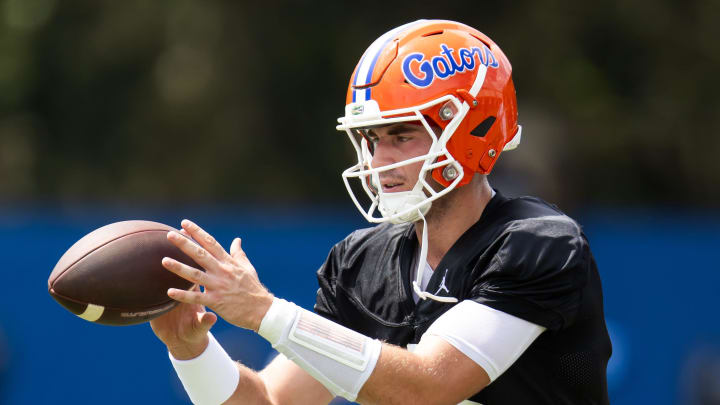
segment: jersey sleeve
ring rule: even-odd
[[[568,217],[556,216],[519,221],[506,229],[494,243],[495,253],[488,267],[474,283],[470,298],[476,302],[523,319],[551,330],[559,330],[572,324],[578,311],[582,296],[582,288],[586,282],[589,269],[589,247],[578,225]]]
[[[326,260],[317,272],[317,277],[319,286],[316,296],[316,302],[314,306],[315,313],[336,322],[340,321],[336,303],[336,282],[340,264],[339,252],[342,248],[340,243],[332,248]]]
[[[453,307],[435,320],[423,337],[435,335],[441,338],[453,346],[485,370],[492,382],[512,365],[546,328],[470,300],[464,300]]]

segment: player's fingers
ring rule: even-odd
[[[183,230],[190,234],[193,239],[195,240],[217,259],[221,261],[228,260],[229,256],[222,246],[217,242],[215,238],[199,226],[190,220],[184,219],[181,223]]]
[[[207,250],[201,246],[194,243],[186,237],[180,235],[178,232],[170,231],[167,235],[167,239],[186,254],[192,258],[195,262],[208,271],[215,271],[220,267],[217,259],[207,252]]]
[[[177,301],[188,304],[196,304],[206,306],[206,301],[207,299],[205,294],[199,292],[182,290],[180,289],[171,288],[167,290],[167,295],[171,298]]]
[[[168,257],[164,257],[162,260],[162,266],[181,277],[193,283],[206,286],[212,281],[210,276],[206,273]],[[188,291],[200,292],[198,288],[193,288]]]

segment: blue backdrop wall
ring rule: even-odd
[[[183,217],[194,219],[227,245],[236,236],[243,237],[243,246],[258,270],[261,280],[276,294],[311,309],[317,284],[314,273],[333,244],[357,227],[367,226],[355,212],[330,208],[293,211],[254,208],[204,207],[177,208],[171,211],[147,209],[117,210],[93,206],[68,212],[46,207],[33,207],[0,213],[0,245],[5,286],[0,307],[0,403],[119,404],[129,403],[178,404],[189,402],[169,363],[165,349],[146,324],[130,327],[99,326],[79,319],[56,304],[47,293],[47,277],[62,253],[80,237],[107,223],[129,219],[149,219],[177,226]],[[720,280],[720,217],[658,210],[617,212],[595,211],[580,216],[599,265],[604,286],[606,315],[614,347],[608,374],[612,404],[654,403],[659,404],[693,403],[700,385],[720,369],[720,325],[717,314]],[[254,368],[262,367],[272,355],[270,346],[259,337],[221,322],[213,330],[230,354]]]

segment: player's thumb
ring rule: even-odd
[[[204,333],[208,332],[216,322],[218,318],[216,314],[212,312],[204,312],[198,314],[199,326],[200,330]]]
[[[243,253],[242,252],[241,245],[241,239],[236,237],[232,242],[231,245],[230,249],[230,253],[233,258],[237,258],[239,254]]]

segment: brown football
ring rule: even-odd
[[[135,220],[113,223],[102,227],[88,234],[75,243],[59,260],[48,279],[48,289],[51,296],[72,313],[88,321],[109,325],[131,325],[148,321],[170,310],[178,303],[167,296],[168,288],[188,289],[192,284],[167,270],[161,264],[162,257],[170,257],[197,268],[197,264],[167,240],[166,234],[175,228],[156,222]]]

